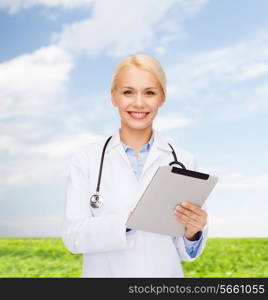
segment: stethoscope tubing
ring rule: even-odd
[[[99,194],[100,186],[101,179],[103,166],[104,157],[106,148],[109,142],[112,137],[111,135],[106,141],[102,151],[101,161],[100,163],[99,172],[97,186],[96,190],[96,194]]]
[[[108,144],[112,137],[111,135],[106,141],[103,148],[102,152],[100,165],[99,170],[98,180],[97,184],[96,193],[91,196],[90,199],[90,203],[91,207],[95,208],[99,208],[102,204],[103,203],[101,199],[102,198],[100,195],[100,186],[104,159],[106,148]],[[174,160],[173,162],[169,163],[170,166],[174,164],[176,164],[180,166],[181,168],[186,169],[183,163],[182,163],[177,160],[177,156],[172,146],[169,143],[167,144],[171,147]]]

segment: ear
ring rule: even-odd
[[[163,98],[161,100],[161,104],[158,106],[160,107],[165,103],[166,97],[164,95]]]
[[[111,97],[112,105],[116,107],[117,105],[116,104],[115,93],[113,93],[115,92],[111,93]]]

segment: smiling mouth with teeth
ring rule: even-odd
[[[134,119],[142,119],[146,118],[149,113],[150,112],[140,112],[132,111],[128,111],[128,114]]]

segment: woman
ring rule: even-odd
[[[87,145],[72,156],[69,172],[66,198],[65,219],[63,230],[63,241],[69,251],[75,254],[83,253],[83,277],[183,277],[180,260],[189,261],[193,260],[200,255],[204,248],[207,237],[207,216],[206,211],[189,202],[175,208],[174,218],[186,226],[184,237],[175,238],[165,235],[135,230],[130,230],[126,228],[127,219],[150,180],[160,165],[167,165],[172,159],[172,151],[167,142],[153,126],[153,121],[159,108],[166,100],[166,81],[164,72],[160,64],[154,57],[147,55],[131,55],[119,63],[113,75],[111,87],[111,98],[113,106],[117,107],[121,120],[121,126],[111,139],[106,146],[100,188],[100,192],[104,201],[102,207],[90,206],[90,195],[95,194],[97,184],[102,151],[107,139]],[[174,148],[180,160],[188,169],[195,169],[195,164],[192,155],[182,149]],[[152,215],[154,210],[152,206]]]

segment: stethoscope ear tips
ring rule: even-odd
[[[103,202],[102,196],[99,195],[99,194],[95,194],[91,196],[90,199],[90,204],[92,208],[100,208],[102,206]]]

